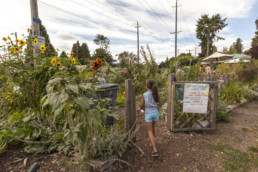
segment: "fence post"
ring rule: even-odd
[[[133,84],[131,79],[127,79],[125,82],[125,86],[126,104],[126,124],[127,132],[129,132],[134,133],[134,132],[136,128],[136,108],[135,91],[135,86]],[[135,141],[135,138],[134,139]]]
[[[219,82],[215,83],[212,85],[213,89],[212,87],[212,91],[211,95],[213,100],[212,103],[212,107],[211,122],[211,128],[214,129],[215,129],[216,119],[217,105],[218,89],[218,83]]]
[[[174,72],[173,74],[169,74],[168,77],[168,92],[167,107],[167,129],[171,131],[172,129],[172,122],[173,118],[172,120],[173,103],[174,99],[173,101],[173,95],[172,95],[174,92],[173,93],[174,89],[172,91],[172,86],[174,81],[176,80]]]

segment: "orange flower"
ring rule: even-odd
[[[96,59],[96,60],[92,62],[92,71],[97,71],[98,69],[98,68],[102,67],[102,60],[99,58]]]

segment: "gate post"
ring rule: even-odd
[[[172,115],[173,117],[172,113],[174,112],[173,106],[174,102],[174,98],[173,93],[174,95],[174,89],[176,88],[172,88],[174,80],[175,82],[176,80],[176,78],[174,72],[173,74],[169,74],[168,77],[168,92],[167,107],[167,129],[171,131],[172,129],[172,120],[173,122]]]
[[[126,124],[127,132],[129,132],[134,133],[136,129],[136,107],[135,90],[135,86],[133,84],[131,79],[127,79],[125,82],[125,87],[126,105]],[[135,137],[134,140],[136,139]]]

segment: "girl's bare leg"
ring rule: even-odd
[[[152,121],[152,127],[153,135],[155,138],[155,127],[156,121]]]
[[[153,152],[157,152],[157,151],[154,139],[153,130],[152,126],[153,126],[152,122],[147,122],[146,124],[147,128],[147,132],[152,146],[153,150]]]

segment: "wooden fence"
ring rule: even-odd
[[[216,118],[217,97],[218,93],[218,82],[214,81],[206,82],[177,82],[174,74],[169,74],[168,79],[168,100],[167,105],[168,103],[167,116],[167,126],[168,130],[173,131],[186,131],[209,130],[215,130]],[[209,84],[209,88],[208,105],[208,109],[206,114],[187,113],[183,113],[183,101],[181,100],[183,96],[183,89],[182,89],[186,83],[194,83]]]

